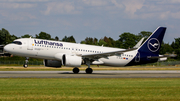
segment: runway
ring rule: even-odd
[[[180,78],[180,71],[178,70],[163,70],[159,71],[151,70],[143,70],[139,71],[135,70],[131,71],[133,70],[112,70],[108,71],[104,70],[105,71],[100,70],[102,71],[95,71],[91,74],[87,74],[83,71],[79,71],[81,72],[79,74],[75,74],[71,71],[0,71],[0,78]]]

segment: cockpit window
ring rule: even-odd
[[[23,44],[19,41],[13,41],[12,43],[19,45],[21,45]]]

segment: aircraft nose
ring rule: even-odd
[[[7,52],[11,51],[10,50],[10,46],[9,45],[5,45],[7,46],[4,46],[4,50]]]

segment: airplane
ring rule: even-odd
[[[162,58],[163,59],[167,56],[159,55],[159,52],[161,45],[166,29],[166,27],[158,27],[147,39],[141,46],[140,44],[142,43],[143,39],[134,47],[130,49],[113,48],[101,46],[97,46],[91,45],[81,44],[65,42],[48,40],[43,39],[29,38],[23,38],[14,40],[12,43],[6,45],[4,48],[5,51],[15,55],[26,57],[26,61],[25,62],[24,67],[28,67],[28,58],[37,58],[44,59],[44,65],[48,67],[60,67],[63,65],[69,67],[74,67],[73,69],[73,73],[79,73],[79,67],[81,66],[82,62],[88,66],[89,67],[85,70],[87,74],[91,74],[94,70],[89,66],[92,65],[104,65],[121,67],[124,66],[129,66],[138,65],[156,62]]]

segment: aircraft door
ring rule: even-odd
[[[28,39],[27,42],[27,50],[33,50],[33,40],[32,39]]]
[[[138,52],[135,58],[135,62],[140,62],[140,53]]]

